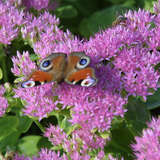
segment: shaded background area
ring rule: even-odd
[[[65,30],[68,29],[73,33],[81,37],[89,38],[92,35],[94,35],[94,33],[104,29],[111,26],[112,22],[116,19],[116,17],[124,13],[129,9],[133,10],[137,10],[139,8],[143,8],[149,10],[152,8],[154,0],[57,0],[57,7],[55,11],[51,11],[56,14],[56,16],[60,18],[62,28]]]

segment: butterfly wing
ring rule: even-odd
[[[97,78],[95,77],[95,73],[93,68],[87,66],[90,64],[90,57],[86,56],[85,53],[81,52],[73,52],[75,53],[71,53],[68,57],[67,66],[65,72],[65,82],[66,82],[73,85],[77,84],[81,84],[79,85],[87,87],[96,85],[97,81]]]
[[[49,56],[45,58],[40,62],[39,66],[39,70],[36,70],[32,72],[24,82],[22,82],[21,86],[24,88],[33,87],[33,86],[48,82],[54,81],[59,82],[63,80],[64,78],[64,69],[66,65],[66,54],[62,53],[54,53]]]

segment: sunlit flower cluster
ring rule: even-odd
[[[43,118],[47,117],[49,113],[56,109],[59,109],[56,106],[56,104],[52,96],[53,92],[52,94],[51,86],[54,84],[52,83],[48,84],[46,84],[42,86],[33,87],[29,89],[26,88],[22,89],[16,89],[14,90],[16,95],[15,96],[15,97],[19,97],[23,99],[21,100],[25,100],[25,104],[26,104],[24,109],[23,110],[24,114],[35,117],[40,120]]]
[[[23,156],[25,155],[21,155],[15,154],[14,159],[15,160],[56,160],[54,159],[59,160],[68,160],[67,156],[66,156],[64,153],[61,157],[60,152],[57,153],[51,150],[46,149],[42,148],[38,155],[39,156],[33,156],[32,158],[28,157]]]
[[[104,90],[102,90],[102,87],[98,85],[95,87],[88,88],[76,86],[72,86],[64,84],[57,88],[56,93],[59,97],[61,103],[65,105],[74,106],[71,110],[72,114],[72,118],[70,121],[74,124],[79,124],[84,128],[91,130],[96,128],[101,131],[107,130],[110,128],[111,122],[115,115],[116,116],[123,116],[125,111],[127,111],[122,106],[126,103],[125,99],[121,98],[119,94],[114,94],[110,91]]]
[[[30,57],[29,56],[29,52],[23,52],[23,54],[19,54],[21,53],[17,51],[17,56],[13,56],[12,58],[13,64],[13,68],[11,70],[14,74],[15,75],[20,77],[28,75],[33,71],[31,70],[35,70],[37,68],[35,63],[31,61]]]
[[[49,0],[23,0],[23,3],[27,8],[28,9],[32,7],[38,10],[40,10],[44,8],[48,8],[49,2]]]
[[[119,71],[120,80],[123,88],[129,95],[142,96],[145,100],[147,95],[153,94],[153,90],[157,90],[158,86],[158,81],[160,76],[159,72],[155,70],[155,66],[160,63],[160,53],[158,49],[160,42],[159,36],[158,36],[160,32],[158,31],[160,21],[158,15],[157,17],[151,14],[148,11],[140,10],[135,12],[130,11],[124,15],[126,19],[124,23],[113,27],[95,35],[94,37],[91,37],[89,41],[84,44],[86,53],[94,58],[92,59],[97,62],[104,59],[104,60],[108,61],[108,65],[112,65],[112,67]],[[153,27],[152,25],[156,25]]]
[[[75,130],[72,134],[72,136],[67,135],[63,130],[58,127],[57,127],[50,125],[50,127],[46,129],[45,136],[51,141],[54,146],[61,146],[67,154],[68,155],[69,155],[71,159],[84,159],[88,160],[92,157],[88,154],[94,149],[102,149],[98,154],[99,157],[103,158],[104,156],[103,148],[105,144],[105,140],[102,138],[92,133],[88,130],[83,129],[79,129]]]
[[[11,44],[11,41],[17,37],[19,33],[20,27],[21,25],[25,23],[24,17],[23,19],[24,13],[21,11],[20,11],[13,6],[10,5],[10,3],[4,3],[0,1],[0,43],[5,44]]]
[[[137,160],[143,160],[141,159],[149,160],[153,159],[155,160],[159,160],[160,158],[160,143],[159,139],[160,135],[160,118],[156,119],[154,117],[150,123],[148,123],[148,128],[143,130],[142,135],[139,137],[135,137],[136,142],[137,143],[132,145],[134,152],[137,158]]]

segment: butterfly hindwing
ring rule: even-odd
[[[90,86],[94,86],[96,84],[97,80],[95,76],[94,69],[93,69],[90,67],[87,66],[90,64],[90,57],[86,55],[82,52],[74,52],[76,53],[71,53],[68,57],[68,63],[66,71],[65,82],[73,85],[78,84],[80,84],[82,86],[86,86],[86,87]]]

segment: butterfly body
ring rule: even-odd
[[[85,53],[81,52],[74,52],[67,56],[66,54],[62,53],[54,53],[45,58],[40,62],[39,66],[39,70],[36,70],[32,72],[24,82],[20,85],[24,88],[32,87],[41,83],[43,83],[55,81],[58,83],[65,81],[66,83],[74,85],[79,84],[86,87],[92,86],[96,85],[97,81],[97,79],[95,75],[94,69],[88,66],[90,63],[90,57],[85,55]]]

